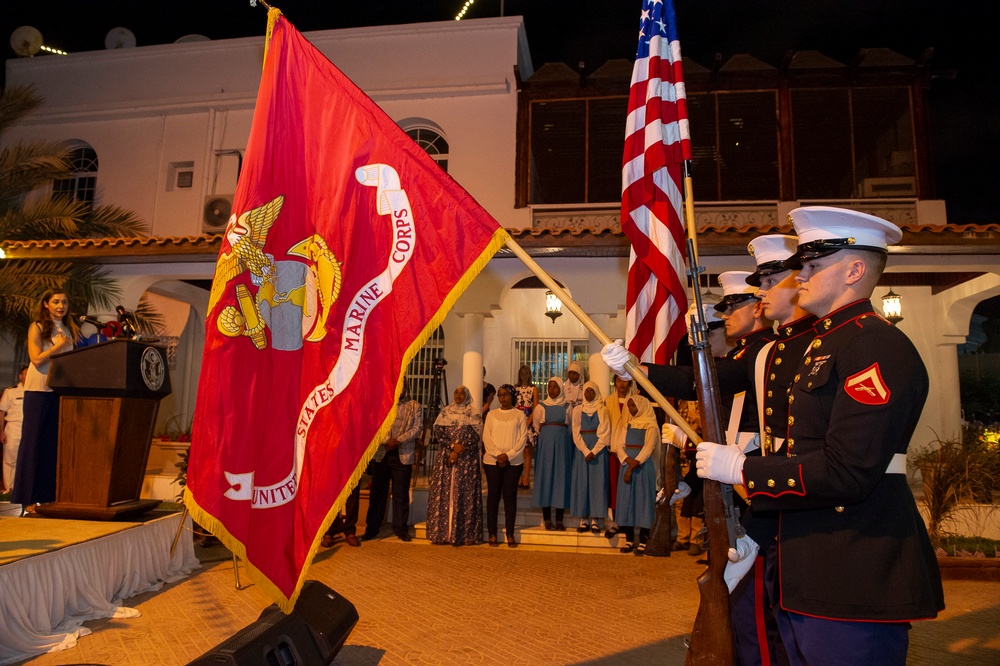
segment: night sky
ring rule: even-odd
[[[719,53],[724,61],[735,53],[747,53],[778,66],[786,51],[814,49],[848,64],[862,47],[887,47],[916,60],[929,48],[935,49],[931,65],[938,72],[930,91],[933,160],[938,197],[947,199],[952,222],[1000,222],[1000,159],[1000,92],[997,87],[997,48],[990,2],[951,3],[910,0],[675,0],[683,54],[709,68]],[[105,34],[118,25],[132,30],[139,46],[170,43],[185,35],[200,34],[215,39],[264,35],[267,11],[260,5],[251,8],[248,0],[182,0],[154,2],[150,0],[23,0],[6,3],[0,14],[5,57],[13,57],[8,38],[16,27],[29,24],[42,32],[45,44],[71,52],[104,49]],[[634,58],[640,0],[476,0],[466,18],[500,16],[523,15],[535,67],[556,60],[591,70],[610,58]],[[465,0],[354,1],[334,0],[276,0],[275,4],[300,31],[453,19]]]

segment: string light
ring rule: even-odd
[[[53,54],[66,56],[68,53],[64,51],[43,45],[41,45],[40,50],[48,52]]]
[[[466,1],[459,13],[455,16],[455,20],[458,21],[462,19],[472,5],[474,4],[475,0],[466,0]]]

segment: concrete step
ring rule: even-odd
[[[539,524],[524,524],[519,521],[515,528],[515,539],[521,547],[531,550],[540,550],[548,552],[565,552],[619,554],[618,548],[625,543],[621,534],[608,539],[604,538],[603,533],[595,535],[590,532],[580,533],[576,532],[577,520],[564,531],[548,531]],[[422,522],[414,525],[415,535],[414,542],[427,544],[426,523]],[[488,536],[484,528],[483,539],[485,543]],[[501,534],[501,545],[505,544],[505,537]],[[500,531],[502,534],[503,528],[501,523]]]

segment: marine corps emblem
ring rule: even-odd
[[[331,308],[339,295],[342,279],[341,266],[323,238],[316,233],[287,249],[287,256],[305,259],[307,263],[297,260],[275,261],[274,256],[264,252],[267,235],[281,211],[284,197],[280,195],[269,202],[231,218],[224,234],[232,249],[219,257],[209,303],[210,313],[232,280],[245,271],[250,272],[250,285],[240,284],[235,285],[236,305],[225,307],[216,319],[217,330],[229,337],[248,336],[258,350],[265,349],[268,344],[265,328],[271,329],[271,345],[277,350],[295,350],[302,346],[303,341],[318,342],[326,336],[325,324]],[[256,293],[251,293],[251,287],[256,287]]]

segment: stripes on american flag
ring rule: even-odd
[[[691,156],[686,100],[680,49],[672,0],[644,0],[636,60],[632,77],[623,161],[621,226],[631,245],[627,293],[626,347],[643,362],[668,363],[686,332],[685,317],[687,307],[685,267],[686,241],[682,212],[683,191],[682,162]]]

